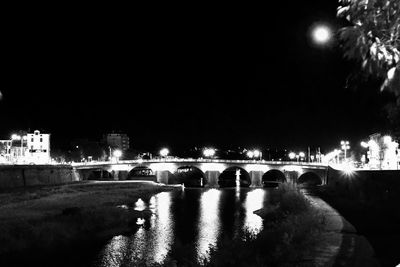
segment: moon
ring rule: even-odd
[[[312,37],[315,43],[318,44],[322,45],[327,43],[331,40],[332,34],[331,30],[328,26],[324,25],[316,25],[312,31]]]

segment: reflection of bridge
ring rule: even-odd
[[[231,178],[233,172],[240,180],[240,184],[246,186],[261,186],[263,182],[285,182],[296,183],[309,182],[321,184],[326,184],[328,166],[323,164],[317,163],[290,162],[274,161],[238,160],[190,159],[154,159],[152,160],[134,160],[114,162],[100,162],[74,163],[73,166],[78,172],[82,180],[95,179],[108,179],[119,180],[134,179],[140,176],[148,176],[155,181],[166,184],[171,183],[183,183],[187,181],[176,179],[180,174],[190,172],[196,173],[201,179],[203,184],[213,187]]]

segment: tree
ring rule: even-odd
[[[349,59],[354,59],[360,62],[362,68],[369,74],[383,80],[381,90],[392,90],[398,99],[398,104],[400,104],[400,0],[339,0],[339,4],[337,16],[341,18],[345,18],[350,24],[339,31],[339,37],[343,44],[345,51],[344,56]]]

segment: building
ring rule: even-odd
[[[125,151],[129,149],[129,144],[130,146],[129,140],[129,136],[128,138],[127,134],[117,133],[110,133],[105,136],[106,145],[113,149],[119,149],[123,151]]]
[[[50,134],[45,134],[39,133],[41,132],[37,130],[33,132],[35,133],[29,133],[28,132],[26,142],[27,140],[27,146],[26,150],[27,150],[25,154],[26,162],[30,163],[41,164],[50,163],[51,159],[50,154]]]
[[[1,155],[0,162],[11,164],[47,164],[51,162],[50,151],[50,134],[43,134],[37,130],[32,133],[29,133],[20,131],[19,134],[13,134],[10,140],[4,140],[0,141],[0,153]]]
[[[369,140],[365,146],[368,147],[367,158],[368,156],[368,167],[371,169],[398,169],[399,159],[400,161],[399,145],[397,142],[393,141],[391,137],[387,135],[383,136],[379,133],[377,133],[369,136]]]
[[[0,140],[0,164],[2,163],[6,163],[10,161],[11,159],[11,140]]]

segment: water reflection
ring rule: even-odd
[[[244,205],[245,211],[245,218],[243,226],[243,230],[248,232],[252,234],[258,234],[262,229],[263,224],[262,223],[262,218],[259,216],[253,213],[254,211],[262,208],[263,206],[266,191],[262,189],[257,189],[247,192],[247,193]]]
[[[125,257],[125,256],[127,249],[128,241],[128,237],[127,237],[120,235],[112,238],[110,242],[106,246],[103,250],[102,254],[103,256],[100,261],[98,265],[98,266],[107,267],[105,266],[116,267],[121,266]]]
[[[198,229],[199,231],[198,239],[196,244],[197,252],[197,257],[200,262],[203,258],[208,258],[208,251],[210,247],[216,245],[220,229],[219,204],[220,197],[221,191],[216,189],[210,189],[202,194],[200,200],[200,209]]]
[[[149,252],[153,261],[159,263],[163,261],[167,255],[171,247],[172,242],[173,238],[173,222],[170,211],[171,205],[171,192],[163,192],[155,195],[155,214],[152,215],[151,220],[151,225],[154,226],[154,230],[152,231],[154,243]]]
[[[129,236],[118,235],[111,239],[97,255],[97,260],[93,266],[110,266],[114,267],[123,266],[139,266],[144,262],[149,263],[162,263],[170,250],[174,256],[180,253],[179,248],[180,244],[187,248],[194,260],[209,259],[208,251],[211,246],[215,246],[220,238],[227,238],[242,237],[245,231],[255,234],[259,233],[263,226],[262,219],[252,212],[263,207],[265,198],[267,194],[265,189],[246,189],[238,188],[214,189],[185,189],[184,191],[164,192],[157,194],[149,199],[140,199],[132,206],[126,208],[137,210],[148,210],[153,213],[147,218],[141,218],[136,221],[137,230]],[[193,250],[196,255],[192,255]]]
[[[123,266],[128,263],[135,263],[143,261],[160,263],[164,260],[171,247],[173,236],[173,223],[170,210],[171,202],[171,192],[162,192],[152,197],[147,205],[143,200],[139,199],[134,205],[133,210],[144,210],[148,207],[153,213],[150,218],[150,223],[151,231],[146,230],[144,226],[145,222],[145,218],[139,218],[136,223],[140,228],[130,237],[120,235],[112,238],[104,248],[100,254],[100,259],[96,266],[113,266],[111,267]]]

